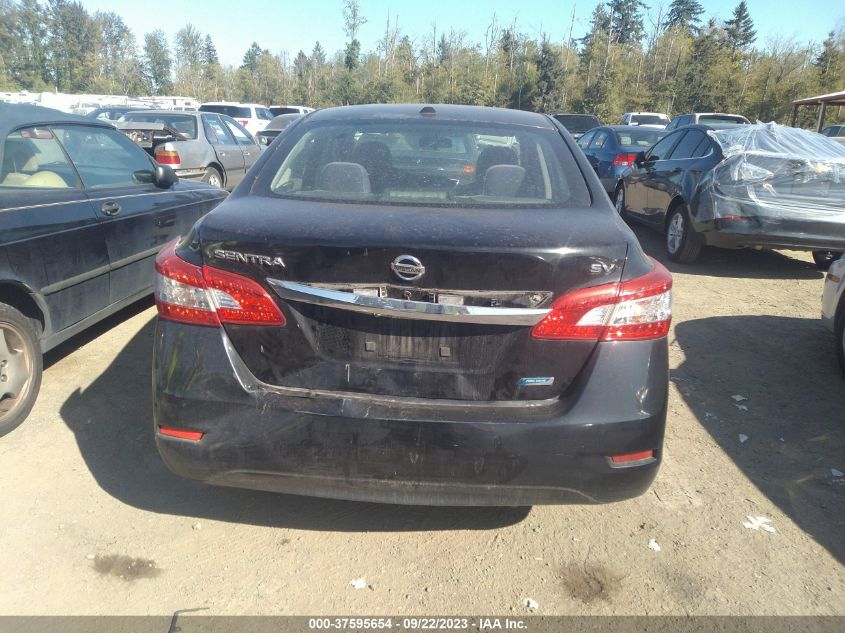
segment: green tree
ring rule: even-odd
[[[68,92],[83,92],[88,90],[97,64],[96,52],[101,46],[101,37],[96,24],[80,2],[63,0],[49,0],[48,23],[49,34],[47,48],[48,52],[45,67],[48,68],[57,90]]]
[[[173,87],[171,75],[172,64],[166,35],[160,28],[150,33],[147,33],[144,38],[144,52],[142,62],[142,72],[154,94],[159,95],[171,94]]]
[[[555,90],[559,77],[559,72],[560,56],[558,51],[553,48],[547,37],[544,37],[541,45],[539,54],[536,59],[537,77],[537,92],[534,103],[534,108],[542,113],[548,109],[550,99],[552,94]]]
[[[694,32],[697,30],[700,23],[700,17],[704,12],[702,5],[696,0],[673,0],[670,5],[665,24],[666,28],[675,26],[685,28]]]
[[[756,39],[756,32],[745,0],[741,0],[734,10],[731,18],[725,22],[725,30],[727,41],[733,51],[745,51]]]
[[[644,29],[644,24],[642,11],[646,5],[640,0],[610,0],[607,4],[608,9],[610,30],[615,41],[621,45],[636,44],[642,40]]]
[[[192,24],[188,23],[175,34],[175,58],[177,62],[175,71],[176,77],[174,88],[176,92],[183,93],[199,98],[203,93],[204,82],[203,51],[203,38],[200,33]]]

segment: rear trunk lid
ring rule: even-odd
[[[287,326],[225,325],[227,334],[249,369],[263,382],[278,386],[322,391],[363,393],[377,396],[475,401],[541,400],[557,397],[571,384],[595,347],[595,341],[542,341],[531,337],[532,325],[541,320],[556,297],[578,288],[619,281],[628,249],[628,233],[614,217],[597,209],[456,209],[291,202],[257,196],[232,200],[206,218],[199,231],[205,264],[254,278],[271,292],[285,314]]]

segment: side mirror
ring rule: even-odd
[[[179,178],[173,169],[167,165],[156,165],[155,170],[154,181],[157,187],[164,189],[169,189],[179,181]]]
[[[645,162],[645,151],[641,151],[636,154],[636,156],[634,160],[635,165],[639,167],[643,165]]]

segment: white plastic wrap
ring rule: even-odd
[[[845,222],[845,146],[817,133],[771,123],[739,126],[708,132],[722,149],[725,158],[702,179],[696,216],[699,222],[722,218],[758,218],[761,222],[746,225],[746,232],[765,231],[786,220],[813,219],[825,222]]]

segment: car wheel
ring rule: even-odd
[[[614,195],[614,202],[616,210],[620,217],[626,220],[626,210],[625,189],[623,184],[619,183],[616,188]]]
[[[219,188],[223,188],[223,179],[221,173],[214,167],[208,167],[202,179],[202,181],[211,185]]]
[[[692,263],[697,259],[703,246],[703,241],[700,235],[693,228],[685,205],[679,205],[672,210],[667,219],[665,233],[667,252],[670,260],[680,263]]]
[[[0,436],[7,434],[21,424],[29,414],[35,402],[40,388],[42,373],[42,357],[38,343],[38,336],[32,321],[10,305],[0,304]]]
[[[826,271],[832,263],[841,257],[843,253],[834,251],[813,251],[812,256],[816,265],[819,270]]]

